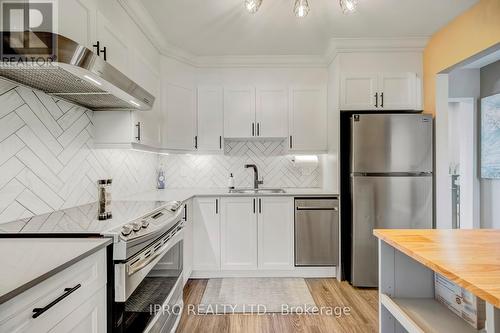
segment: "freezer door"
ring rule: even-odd
[[[426,177],[352,177],[352,210],[353,236],[352,259],[352,285],[362,287],[376,287],[378,283],[378,250],[377,241],[373,234],[373,229],[432,229],[432,176]]]
[[[402,172],[432,172],[432,117],[428,115],[414,114],[363,114],[351,116],[352,133],[352,150],[351,173],[379,173]]]

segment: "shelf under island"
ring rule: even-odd
[[[457,333],[480,332],[435,299],[435,272],[486,302],[486,329],[488,333],[500,333],[500,230],[390,230],[375,230],[374,234],[379,240],[379,332],[387,333],[404,332],[452,332]]]

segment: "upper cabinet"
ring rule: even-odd
[[[327,150],[327,106],[326,87],[296,87],[290,89],[289,133],[288,146],[290,151],[319,152]]]
[[[273,138],[283,138],[287,137],[288,131],[287,123],[288,115],[288,95],[286,87],[257,87],[256,94],[256,137]]]
[[[162,138],[163,144],[163,148],[177,150],[193,150],[197,149],[196,111],[195,104],[195,93],[193,88],[189,87],[166,83],[163,88],[161,99],[163,118]]]
[[[253,137],[256,135],[255,112],[255,87],[226,87],[224,90],[224,136],[227,138],[244,138]]]
[[[421,98],[418,87],[418,82],[416,73],[402,72],[404,73],[397,73],[361,74],[359,73],[342,75],[340,87],[340,110],[416,110],[419,106],[418,99]]]
[[[224,111],[223,88],[221,87],[216,86],[212,87],[198,87],[197,96],[197,134],[197,149],[201,151],[223,151],[223,139],[224,117],[223,113]]]
[[[71,39],[82,45],[86,46],[87,48],[91,49],[94,42],[96,20],[95,16],[96,8],[94,1],[84,0],[66,0],[58,2],[58,9],[59,19],[58,24],[59,34]]]

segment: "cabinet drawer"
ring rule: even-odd
[[[94,254],[69,267],[5,303],[0,306],[0,332],[47,332],[76,309],[90,297],[106,285],[106,250],[102,249]],[[43,308],[64,295],[68,295],[34,319],[33,316],[33,308]],[[70,293],[66,288],[71,288],[75,290]]]

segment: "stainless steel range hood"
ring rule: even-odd
[[[9,49],[10,54],[14,52],[15,56],[11,58],[5,57],[4,53],[0,62],[0,75],[17,83],[43,91],[49,94],[75,103],[95,111],[114,110],[148,110],[152,108],[155,97],[98,56],[94,52],[63,36],[45,32],[33,32],[41,41],[51,39],[55,44],[53,55],[55,60],[44,62],[39,60],[48,58],[47,54],[38,54],[33,49],[23,48]],[[2,33],[3,41],[7,34]]]

